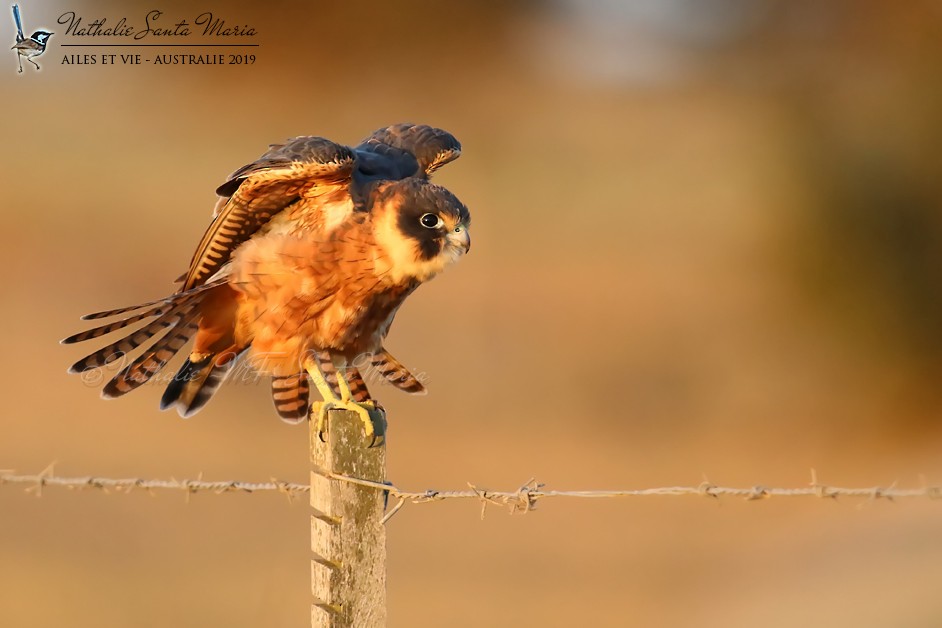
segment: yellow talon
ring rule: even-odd
[[[331,410],[344,410],[356,413],[359,417],[364,426],[365,437],[370,443],[369,448],[383,443],[385,439],[385,429],[386,423],[384,410],[372,401],[356,402],[337,399],[330,400],[313,402],[311,410],[312,416],[316,416],[315,428],[320,439],[326,443],[328,426],[328,415]]]
[[[344,410],[355,412],[363,423],[365,435],[370,443],[370,447],[381,444],[385,439],[385,411],[377,404],[371,400],[356,402],[351,399],[349,386],[342,376],[338,374],[338,382],[341,394],[340,398],[334,396],[332,389],[326,382],[315,363],[311,362],[306,364],[306,368],[315,386],[325,400],[313,402],[311,408],[311,415],[315,422],[315,429],[320,439],[326,443],[328,426],[328,415],[331,410]]]

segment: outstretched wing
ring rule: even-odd
[[[195,252],[180,290],[185,290],[204,283],[228,261],[233,251],[280,212],[303,197],[312,193],[325,194],[334,189],[349,190],[351,180],[355,179],[354,191],[358,197],[369,181],[403,179],[409,177],[428,178],[436,169],[460,156],[461,146],[455,137],[446,131],[426,125],[400,123],[377,130],[353,150],[320,137],[302,136],[274,146],[254,162],[234,172],[217,190],[219,197],[214,213],[214,219]],[[357,199],[358,207],[363,199]]]
[[[401,123],[377,130],[359,144],[356,148],[358,159],[358,174],[369,179],[401,179],[413,176],[428,178],[436,169],[460,157],[461,146],[457,139],[448,132],[431,126]]]
[[[236,248],[251,237],[275,215],[307,195],[324,193],[348,187],[356,164],[356,155],[352,149],[319,137],[304,136],[290,140],[284,144],[270,146],[269,150],[257,160],[235,171],[216,191],[220,198],[217,203],[213,221],[196,249],[181,289],[186,290],[204,282],[226,264]]]

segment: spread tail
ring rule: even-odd
[[[80,373],[105,366],[121,358],[141,346],[145,346],[142,354],[116,374],[102,389],[103,398],[115,398],[130,392],[148,381],[162,369],[172,357],[178,353],[197,332],[203,300],[211,293],[210,288],[219,286],[222,282],[185,292],[178,293],[164,299],[131,307],[91,315],[87,318],[98,318],[131,312],[138,312],[121,320],[78,333],[63,340],[64,345],[95,339],[107,334],[124,329],[139,322],[152,319],[142,327],[79,360],[69,368],[70,373]]]

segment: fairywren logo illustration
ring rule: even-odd
[[[48,39],[53,33],[43,30],[36,30],[28,39],[24,34],[21,16],[18,5],[14,4],[12,8],[16,29],[16,42],[12,48],[16,53],[19,67],[18,73],[22,73],[23,69],[22,60],[24,59],[35,66],[36,70],[40,70],[40,67],[33,58],[40,56],[45,52]]]

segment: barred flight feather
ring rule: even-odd
[[[171,330],[168,334],[155,342],[147,353],[143,354],[117,374],[106,384],[102,391],[102,397],[109,399],[118,397],[132,391],[147,382],[163,368],[186,344],[198,330],[198,324],[193,320],[199,315],[198,306],[193,304],[186,313],[181,314],[182,328]]]
[[[373,355],[372,360],[372,364],[377,370],[386,380],[397,388],[409,394],[421,395],[427,393],[427,389],[411,372],[386,350],[383,350]]]
[[[169,327],[175,327],[180,321],[184,313],[188,313],[191,306],[186,299],[181,305],[176,305],[142,328],[98,350],[76,362],[69,369],[69,373],[79,373],[104,366],[126,355],[160,332]]]
[[[272,397],[278,415],[286,422],[294,424],[306,420],[309,406],[310,387],[306,373],[298,373],[290,376],[272,376],[271,383]]]

